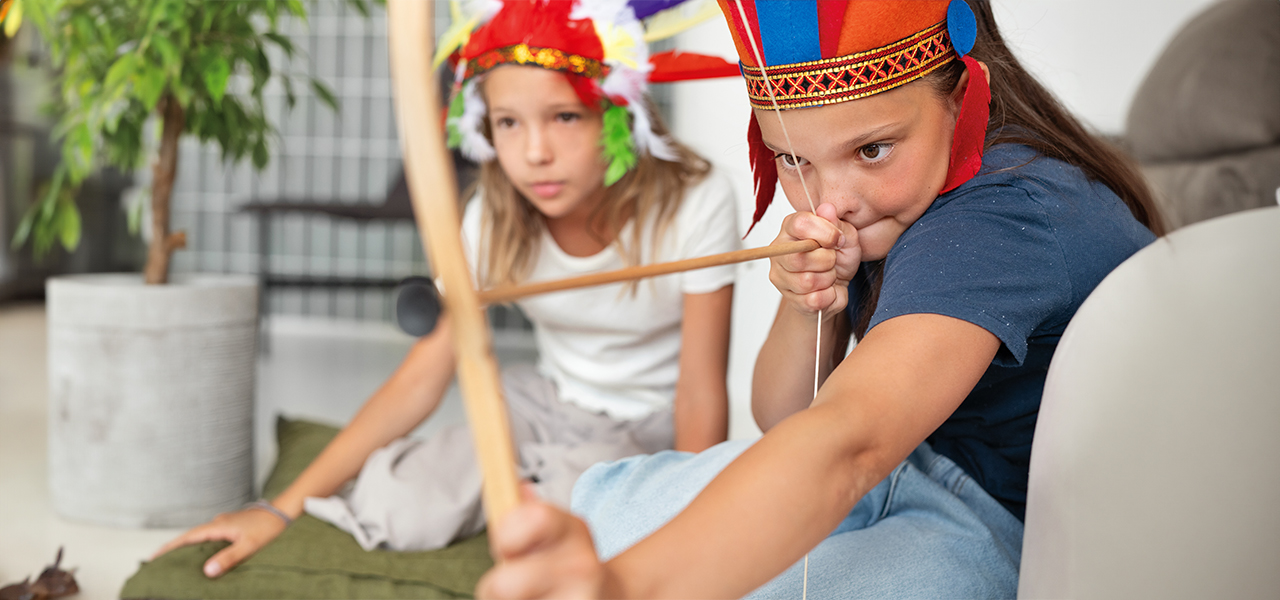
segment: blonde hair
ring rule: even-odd
[[[679,158],[674,162],[658,159],[646,153],[638,155],[637,164],[617,182],[605,189],[603,199],[589,219],[591,233],[604,230],[614,237],[610,244],[619,252],[627,266],[638,265],[650,257],[641,256],[641,242],[647,230],[641,225],[652,222],[653,249],[659,248],[688,189],[700,182],[710,172],[710,164],[686,146],[668,137],[670,145]],[[540,238],[546,227],[543,215],[515,188],[495,158],[482,164],[477,185],[483,202],[479,265],[479,283],[484,288],[523,283],[536,262]],[[668,129],[646,100],[645,110],[649,112],[655,134],[667,136]],[[621,231],[630,219],[636,224],[624,241]],[[487,117],[484,122],[484,135],[492,140]]]

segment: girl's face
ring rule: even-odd
[[[532,66],[503,66],[487,74],[484,87],[493,142],[500,165],[517,190],[550,221],[568,218],[586,218],[604,196],[603,181],[607,166],[600,149],[602,122],[600,114],[587,108],[581,101],[563,74]]]
[[[834,206],[838,217],[856,228],[863,261],[884,259],[900,235],[923,214],[939,194],[946,177],[957,110],[953,102],[939,98],[929,85],[918,81],[869,97],[832,105],[783,111],[783,118],[798,160],[794,160],[776,115],[770,110],[755,110],[766,145],[777,153],[778,177],[791,204],[798,212],[811,210],[801,180],[802,174],[815,207],[825,202]]]

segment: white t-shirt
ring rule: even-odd
[[[640,280],[635,294],[627,293],[625,282],[533,296],[516,302],[534,324],[541,372],[557,384],[561,400],[621,420],[639,419],[672,405],[678,373],[684,294],[710,293],[734,282],[737,265],[728,265]],[[688,191],[663,239],[661,252],[652,252],[652,226],[643,238],[642,262],[666,262],[732,251],[741,247],[736,203],[728,180],[713,170],[703,181]],[[552,280],[626,267],[622,257],[613,245],[590,257],[568,256],[545,231],[528,282]],[[468,260],[474,270],[479,263],[476,245],[480,238],[481,202],[474,198],[465,209],[462,230]],[[627,223],[619,238],[629,242],[633,223]]]

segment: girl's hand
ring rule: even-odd
[[[505,599],[562,598],[577,599],[616,597],[617,593],[609,591],[611,578],[607,566],[598,559],[587,525],[575,516],[532,497],[531,488],[522,485],[525,501],[503,518],[498,527],[490,529],[491,550],[498,564],[481,579],[476,589],[478,598]]]
[[[287,527],[282,519],[264,510],[251,508],[234,512],[218,514],[211,522],[193,528],[166,544],[153,555],[152,559],[178,547],[201,542],[218,540],[229,541],[231,545],[218,552],[205,563],[203,571],[206,576],[212,578],[220,576],[253,554],[278,536]]]
[[[824,318],[831,319],[840,313],[848,304],[848,285],[862,260],[857,231],[852,225],[837,218],[835,208],[829,204],[820,204],[816,213],[804,212],[793,213],[784,219],[781,231],[774,243],[811,239],[819,243],[821,248],[808,252],[771,258],[770,280],[782,294],[785,302],[798,312],[809,316],[822,310]]]

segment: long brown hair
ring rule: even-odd
[[[591,233],[606,232],[613,237],[611,244],[621,255],[626,265],[633,266],[653,257],[641,256],[642,240],[646,233],[652,233],[652,248],[659,248],[688,189],[702,180],[710,172],[710,163],[670,136],[664,122],[647,101],[644,109],[648,111],[654,133],[667,139],[679,159],[673,162],[656,158],[647,153],[638,153],[636,165],[618,181],[605,189],[603,200],[593,212],[589,220]],[[483,203],[480,249],[480,284],[485,287],[522,283],[527,278],[536,260],[541,235],[546,228],[544,217],[514,186],[495,158],[481,165],[478,187]],[[619,234],[629,219],[635,224],[626,240]],[[487,117],[484,122],[484,134],[493,143]],[[647,232],[644,223],[654,223]]]
[[[989,2],[985,0],[966,0],[974,10],[977,22],[977,37],[970,56],[986,65],[990,71],[991,93],[990,115],[984,149],[1006,143],[1026,145],[1044,156],[1055,158],[1080,168],[1089,179],[1103,183],[1124,201],[1135,218],[1158,236],[1166,234],[1166,226],[1151,192],[1133,160],[1122,151],[1088,130],[1041,84],[1020,63],[1007,46],[999,32]],[[857,312],[852,324],[853,333],[859,341],[865,334],[876,306],[883,277],[884,260],[862,264],[863,278]],[[921,83],[930,85],[941,98],[950,97],[966,68],[955,59],[921,79]]]

